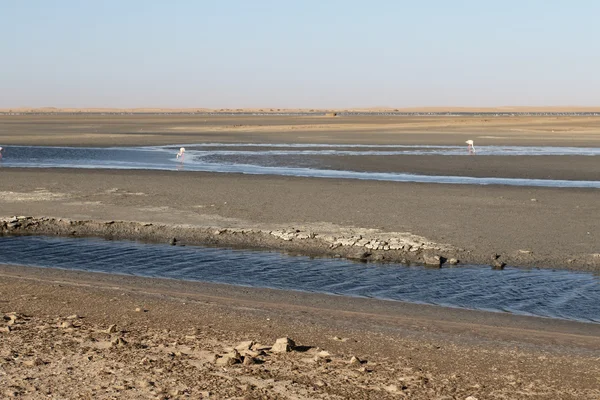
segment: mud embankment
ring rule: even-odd
[[[502,269],[507,265],[530,267],[557,267],[556,260],[537,258],[532,252],[520,251],[514,254],[479,254],[475,251],[455,247],[451,245],[432,242],[421,236],[399,232],[384,232],[366,229],[357,229],[335,232],[318,232],[305,227],[267,230],[254,228],[203,227],[194,225],[175,225],[128,221],[77,220],[61,218],[22,216],[0,218],[0,236],[37,235],[71,237],[96,237],[113,240],[132,240],[153,243],[168,243],[172,245],[200,245],[241,249],[274,250],[296,255],[341,258],[366,262],[421,264],[433,267],[458,266],[468,264],[484,264],[496,269]],[[571,260],[558,267],[563,269],[596,271],[600,270],[600,258],[596,253]]]

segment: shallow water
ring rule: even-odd
[[[419,266],[406,266],[398,264],[386,264],[380,265],[357,263],[339,259],[315,259],[299,256],[288,256],[274,252],[245,251],[191,246],[184,247],[123,241],[107,241],[99,239],[73,239],[41,237],[0,237],[0,263],[91,271],[120,274],[190,280],[374,298],[473,309],[600,323],[600,276],[581,272],[510,268],[498,272],[486,266],[465,266],[458,268],[431,269]]]
[[[36,146],[11,146],[5,150],[0,167],[24,167],[114,169],[176,170],[327,178],[372,180],[381,181],[487,185],[492,184],[519,186],[580,188],[600,188],[600,180],[565,180],[427,175],[387,172],[350,171],[326,169],[320,164],[319,156],[349,155],[366,156],[380,155],[469,156],[464,146],[355,145],[311,144],[211,144],[187,144],[184,163],[177,160],[176,155],[180,145],[170,146],[105,148],[48,147]],[[565,155],[600,156],[600,148],[497,146],[477,146],[477,156],[495,155],[506,156],[524,155],[528,156]]]

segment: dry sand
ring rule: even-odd
[[[244,116],[234,117],[227,115],[112,115],[79,114],[72,115],[51,114],[47,115],[0,115],[0,141],[3,145],[20,144],[86,146],[154,145],[184,143],[217,142],[292,143],[427,144],[441,144],[462,145],[466,139],[474,139],[476,144],[548,145],[571,146],[597,146],[600,141],[600,116],[565,116],[465,117],[417,116],[401,117],[369,116],[330,117],[322,116]]]
[[[203,398],[290,398],[539,399],[600,399],[598,325],[357,299],[149,279],[5,266],[0,268],[0,312],[7,317],[0,324],[0,394],[32,398]],[[390,233],[422,236],[424,240],[448,246],[465,261],[489,262],[490,253],[499,253],[511,264],[599,270],[599,190],[417,184],[198,173],[179,171],[97,171],[1,168],[0,173],[0,216],[27,215],[99,221],[138,221],[176,230],[198,229],[208,233],[224,228],[264,230],[297,228],[326,235],[359,233],[380,236]],[[45,115],[0,117],[0,144],[115,146],[208,142],[248,142],[456,144],[470,138],[481,144],[557,145],[600,146],[600,117],[431,118],[412,117],[389,119],[381,117],[258,117]],[[433,172],[445,169],[451,174],[463,174],[466,168],[504,176],[597,179],[594,158],[576,157],[529,161],[523,157],[504,169],[500,160],[491,159],[487,165],[464,166],[465,158],[439,161],[417,158],[404,164],[390,160],[361,160],[360,169]],[[281,335],[296,339],[300,352],[258,355],[261,365],[224,366],[213,363],[215,354],[223,355],[244,339],[271,345]],[[217,234],[202,239],[218,244],[245,245],[235,234]],[[286,249],[292,243],[270,238],[264,242],[248,239],[246,244]],[[330,352],[329,361],[314,359],[320,348]],[[351,167],[357,161],[342,157],[335,161]],[[352,354],[368,362],[350,366]],[[117,325],[114,333],[103,333],[112,323]],[[83,317],[67,320],[73,313]]]
[[[3,396],[30,398],[111,398],[358,399],[600,399],[600,325],[577,323],[380,301],[176,281],[18,267],[0,266],[0,345],[0,374]],[[254,359],[255,364],[222,365],[214,357],[225,355],[246,340],[266,345],[263,351],[240,353]],[[269,349],[278,337],[291,337],[298,347],[289,353],[276,353]],[[353,355],[363,362],[350,363]]]

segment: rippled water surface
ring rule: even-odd
[[[82,148],[27,146],[11,146],[5,150],[0,167],[53,167],[175,170],[272,175],[326,178],[358,179],[383,181],[485,185],[491,184],[522,186],[587,188],[600,188],[600,180],[567,180],[423,175],[406,173],[353,171],[326,169],[319,161],[320,156],[352,155],[359,156],[421,155],[442,156],[469,156],[465,146],[353,145],[311,144],[187,144],[183,163],[175,157],[180,146],[129,147],[125,148]],[[497,146],[482,146],[476,148],[478,157],[487,155],[508,156],[524,155],[528,156],[567,155],[600,156],[600,148]]]
[[[336,259],[312,259],[308,257],[288,256],[279,253],[235,250],[189,246],[184,247],[123,241],[108,241],[97,239],[74,239],[39,237],[0,237],[0,263],[93,271],[109,273],[201,281],[365,297],[538,316],[600,323],[600,276],[589,273],[513,268],[497,271],[485,266],[465,266],[458,268],[433,269],[415,266],[411,267],[395,264],[378,265],[357,263]]]

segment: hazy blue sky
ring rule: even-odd
[[[0,0],[0,107],[33,106],[84,107],[304,107],[564,105],[600,105],[600,0],[464,0],[364,1],[342,0],[95,0]]]

